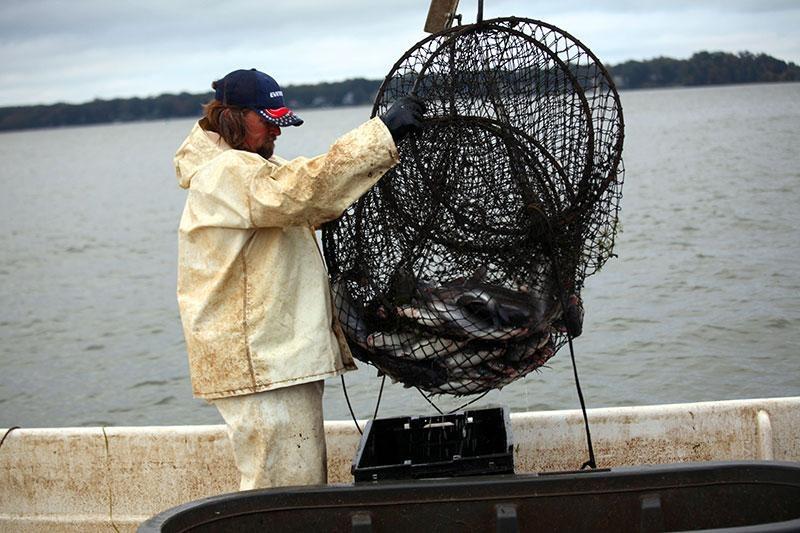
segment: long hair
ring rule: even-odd
[[[245,115],[248,110],[237,106],[224,105],[222,102],[213,99],[203,106],[203,109],[206,120],[206,129],[213,131],[219,134],[226,143],[232,148],[240,150],[246,150],[244,143],[246,134]]]

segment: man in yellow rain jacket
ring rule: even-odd
[[[381,117],[372,119],[338,139],[323,156],[286,161],[272,154],[281,127],[302,125],[302,120],[285,106],[281,88],[272,77],[253,69],[233,71],[213,84],[215,96],[174,157],[179,185],[189,191],[179,229],[178,299],[195,396],[211,401],[219,410],[228,427],[243,490],[261,487],[326,483],[327,478],[322,406],[323,380],[356,368],[345,339],[332,313],[330,293],[324,263],[315,239],[314,226],[336,218],[399,160],[395,141],[420,125],[423,108],[415,98],[401,98]]]

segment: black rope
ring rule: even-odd
[[[340,375],[342,384],[343,390],[347,405],[353,421],[360,434],[363,435],[363,431],[358,423],[356,416],[355,416],[353,408],[348,396],[346,384],[344,378],[344,374]],[[386,376],[384,375],[382,380],[374,412],[372,419],[376,420],[381,400],[385,382]]]
[[[589,457],[580,467],[581,471],[586,468],[597,469],[585,402],[579,380],[574,350],[572,334],[567,316],[569,302],[564,284],[560,276],[561,270],[555,246],[553,244],[553,230],[549,219],[542,210],[535,206],[529,205],[529,209],[532,213],[536,213],[544,223],[546,230],[545,235],[547,245],[556,276],[556,280],[559,289],[558,294],[562,311],[562,320],[564,321],[576,387],[583,417]]]
[[[582,470],[586,468],[596,469],[595,455],[594,454],[589,425],[587,411],[579,380],[572,340],[572,336],[568,333],[567,335],[576,386],[584,421],[584,425],[586,434],[589,459],[581,465],[580,469]]]
[[[444,415],[443,411],[438,408],[429,397],[425,395],[423,391],[418,387],[415,387],[416,389],[431,406],[433,406],[440,415]]]
[[[585,402],[579,380],[573,344],[572,334],[569,330],[569,326],[565,323],[567,331],[567,337],[575,382],[584,422],[589,458],[580,468],[582,470],[588,467],[592,469],[597,469],[595,458]],[[567,314],[567,308],[568,302],[563,285],[559,279],[561,305],[563,314]],[[558,261],[555,253],[553,253],[553,260],[557,266]]]
[[[585,402],[579,380],[573,344],[572,334],[567,325],[567,337],[575,382],[584,422],[589,458],[580,468],[582,470],[588,467],[592,469],[597,469],[595,458]],[[560,294],[562,309],[562,313],[566,315],[568,302],[564,290],[563,285],[558,281],[561,287]],[[557,264],[557,258],[553,253],[553,259]]]
[[[363,432],[357,420],[355,415],[347,393],[347,390],[343,374],[340,376],[343,388],[344,395],[351,415],[353,421],[360,434],[363,435]]]
[[[579,380],[574,350],[571,331],[570,333],[568,327],[567,337],[575,382],[584,422],[589,458],[580,468],[582,470],[588,467],[592,469],[597,469],[595,458],[585,402]],[[562,313],[566,313],[566,298],[564,294],[563,284],[561,288]],[[556,260],[554,254],[554,262]]]
[[[14,430],[16,429],[20,429],[20,426],[14,426],[7,429],[7,430],[0,441],[0,447],[2,447],[3,443],[8,435]]]
[[[478,401],[487,395],[492,390],[486,390],[475,398],[454,409],[450,410],[447,414],[452,414],[462,410]],[[445,414],[419,387],[415,387],[416,389],[431,406],[441,415]]]
[[[381,384],[373,416],[373,420],[377,419],[378,412],[380,404],[386,378],[386,377],[385,373],[382,378]]]
[[[485,391],[477,397],[467,402],[461,406],[452,410],[447,414],[451,414],[462,410],[470,405],[471,405],[478,401],[488,394],[491,390],[491,389]]]

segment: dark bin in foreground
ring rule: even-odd
[[[513,473],[513,447],[509,415],[504,407],[471,410],[461,413],[431,416],[400,417],[370,420],[362,436],[350,470],[356,482],[464,476],[490,474]]]
[[[733,462],[685,464],[539,475],[509,475],[362,484],[256,490],[213,497],[182,505],[164,512],[140,525],[139,532],[242,532],[281,531],[369,532],[558,531],[672,531],[714,529],[733,532],[784,532],[800,530],[800,464],[780,462]]]

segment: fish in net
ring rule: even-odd
[[[422,128],[399,141],[400,162],[341,216],[323,227],[323,249],[330,276],[335,311],[356,357],[373,365],[394,380],[435,394],[470,395],[501,388],[544,365],[572,336],[580,335],[583,311],[580,295],[585,278],[598,270],[613,254],[624,173],[622,161],[623,119],[619,97],[611,77],[595,55],[570,34],[541,21],[513,17],[488,20],[439,32],[416,44],[397,61],[379,89],[371,115],[382,115],[397,98],[414,93],[426,106]]]

